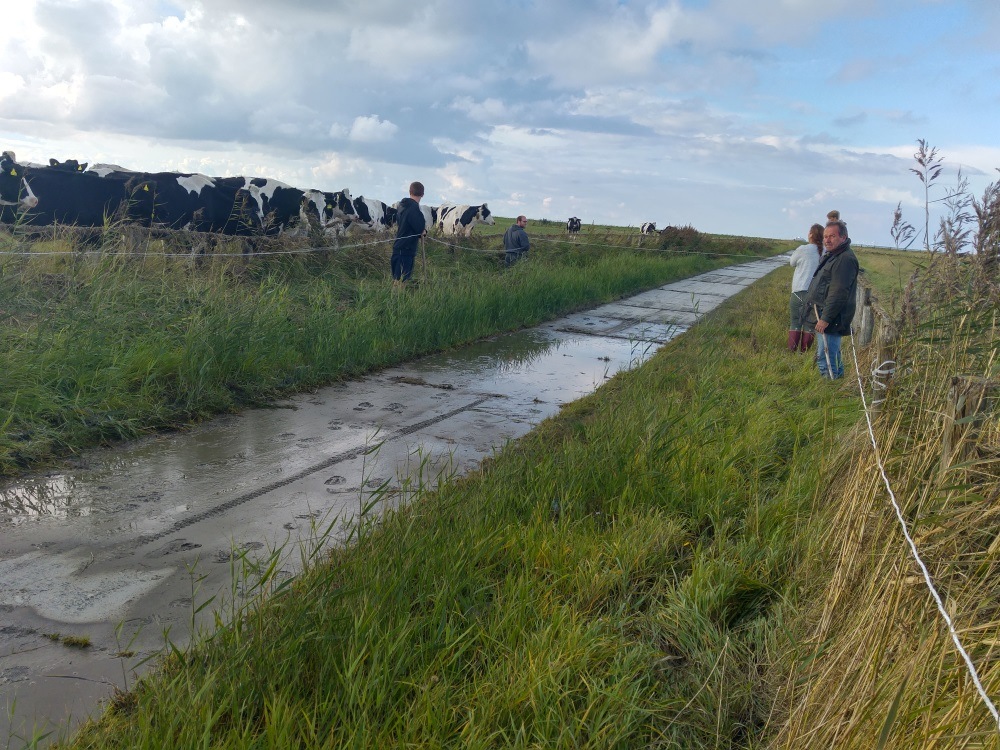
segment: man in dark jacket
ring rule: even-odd
[[[505,251],[505,264],[508,268],[515,263],[528,253],[530,245],[529,239],[526,233],[525,228],[528,219],[525,216],[521,215],[516,218],[515,223],[510,226],[505,233],[503,239]]]
[[[424,194],[424,185],[415,180],[409,187],[409,197],[401,200],[398,205],[397,214],[397,236],[394,242],[390,261],[393,280],[401,284],[410,279],[420,238],[424,234],[426,226],[424,215],[421,210],[419,204]]]
[[[833,379],[843,376],[843,364],[841,354],[841,336],[851,334],[851,325],[856,309],[856,287],[859,268],[858,261],[851,248],[846,225],[843,221],[829,221],[825,227],[823,241],[826,251],[811,281],[806,297],[806,321],[815,328],[818,338],[817,361],[821,375]]]

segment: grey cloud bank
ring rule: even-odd
[[[922,224],[922,188],[909,169],[916,139],[927,138],[947,158],[941,194],[961,165],[977,193],[998,174],[1000,150],[991,131],[1000,103],[983,82],[1000,72],[1000,53],[987,42],[1000,30],[1000,12],[983,0],[905,2],[901,0],[747,3],[737,0],[630,2],[603,0],[467,4],[456,0],[288,3],[172,0],[137,4],[122,0],[25,0],[6,10],[8,28],[17,30],[0,50],[0,145],[27,161],[74,158],[144,169],[269,176],[303,188],[342,189],[394,202],[413,178],[426,183],[429,201],[488,202],[493,213],[614,224],[690,224],[704,231],[775,237],[801,236],[832,207],[841,210],[858,242],[889,244],[889,228],[897,201],[913,224]],[[974,66],[962,54],[977,49]]]

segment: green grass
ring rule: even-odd
[[[637,370],[619,375],[591,397],[573,404],[469,476],[357,530],[350,544],[333,552],[329,561],[288,584],[187,654],[172,656],[160,672],[68,746],[79,748],[214,747],[749,747],[762,740],[777,682],[769,670],[787,644],[783,625],[798,594],[796,576],[827,451],[858,416],[805,359],[784,352],[784,318],[789,274],[779,272],[728,302]]]
[[[428,353],[460,345],[498,332],[526,326],[721,265],[725,258],[551,243],[533,252],[531,262],[505,272],[495,238],[473,238],[448,249],[428,241],[426,266],[419,257],[415,274],[419,288],[396,295],[388,278],[388,243],[303,256],[261,257],[243,262],[233,249],[197,265],[189,258],[164,258],[160,242],[127,255],[50,254],[73,246],[61,240],[29,246],[30,257],[0,257],[0,474],[12,475],[91,445],[130,439],[153,430],[182,426],[216,414],[266,402],[283,393],[315,387]],[[774,251],[755,247],[742,253]],[[19,246],[9,237],[6,247]]]

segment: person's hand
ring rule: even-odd
[[[824,333],[828,326],[827,322],[821,319],[816,322],[815,329],[818,333]]]

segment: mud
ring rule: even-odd
[[[405,502],[411,493],[468,470],[569,402],[592,392],[620,370],[637,365],[719,303],[788,260],[781,256],[706,274],[544,325],[292,398],[270,407],[224,417],[184,433],[164,435],[120,448],[89,453],[58,472],[25,478],[0,487],[0,744],[9,737],[12,748],[35,731],[66,733],[119,689],[127,689],[168,641],[185,645],[193,628],[205,631],[218,610],[224,618],[257,590],[252,563],[276,556],[279,581],[300,571],[303,557],[326,544],[343,543],[359,514],[376,513],[387,503]],[[65,636],[90,638],[86,648],[66,646]]]

